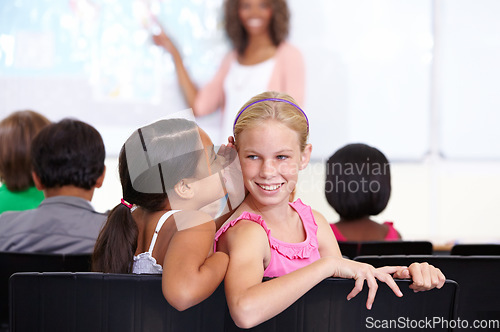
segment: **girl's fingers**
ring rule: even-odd
[[[445,284],[446,278],[440,269],[433,266],[427,263],[421,263],[420,266],[424,280],[424,286],[421,290],[428,290],[434,288],[441,288]]]
[[[416,292],[420,291],[424,284],[424,277],[422,271],[422,265],[424,264],[417,263],[413,263],[409,268],[413,283],[409,287],[414,290]]]
[[[349,300],[353,298],[358,294],[360,293],[363,287],[364,280],[365,279],[359,278],[355,280],[355,286],[352,291],[348,294],[347,299],[348,300]]]
[[[440,286],[440,281],[438,273],[438,271],[441,272],[437,269],[434,269],[434,271],[431,271],[431,283],[433,288],[435,287],[440,288],[443,286]]]
[[[401,266],[385,266],[375,269],[378,271],[389,274],[397,273],[401,273],[404,269],[407,269],[407,267]]]
[[[438,277],[438,283],[436,287],[439,289],[442,288],[446,280],[446,278],[442,272],[439,268],[436,268],[436,272]]]
[[[367,309],[371,310],[378,288],[378,284],[377,279],[387,284],[398,298],[404,296],[399,287],[393,278],[391,274],[408,275],[409,273],[407,267],[401,266],[387,266],[376,269],[372,267],[367,269],[368,265],[364,266],[360,265],[352,271],[353,275],[351,277],[355,278],[355,286],[352,291],[348,294],[347,299],[350,300],[362,291],[365,279],[368,287],[368,295],[366,305]],[[433,276],[436,281],[440,282],[440,277],[438,273],[432,274],[432,270],[427,269],[427,280],[431,280]],[[416,289],[420,290],[420,285],[424,279],[421,275],[417,277]],[[412,266],[412,268],[417,274],[422,272],[420,266]],[[344,275],[341,277],[349,277]]]
[[[394,279],[409,279],[411,276],[408,268],[406,267],[402,267],[402,269],[394,273],[393,276]]]
[[[373,276],[369,276],[366,280],[369,288],[368,292],[368,296],[366,304],[367,309],[370,310],[371,310],[373,303],[374,302],[376,293],[378,289],[378,285],[376,280]]]
[[[403,295],[399,287],[391,275],[387,274],[383,274],[381,275],[377,274],[376,277],[378,279],[381,281],[386,283],[398,297],[402,297]]]
[[[430,266],[428,263],[422,263],[423,269],[422,268],[423,282],[423,287],[419,290],[428,290],[434,287],[432,284],[432,279],[431,275]]]

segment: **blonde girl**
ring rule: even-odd
[[[411,288],[417,291],[443,287],[445,278],[439,270],[427,264],[413,264],[409,267],[385,267],[376,269],[372,266],[343,258],[330,226],[323,216],[299,200],[289,203],[289,196],[297,184],[298,172],[306,167],[310,158],[312,147],[307,141],[309,126],[306,115],[290,96],[274,92],[266,92],[254,97],[245,104],[237,115],[234,126],[234,140],[239,156],[245,187],[249,193],[243,202],[227,222],[216,234],[216,249],[229,255],[230,259],[224,283],[228,305],[232,318],[239,327],[248,328],[259,324],[280,313],[310,289],[327,277],[355,278],[355,288],[346,296],[349,300],[361,291],[365,280],[369,288],[366,305],[369,310],[373,303],[377,289],[377,279],[388,284],[397,296],[403,296],[391,274],[398,278],[413,277]],[[263,277],[277,277],[263,283]]]

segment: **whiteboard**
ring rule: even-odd
[[[483,0],[479,2],[463,0],[446,0],[438,3],[438,9],[442,20],[439,27],[440,33],[439,63],[436,81],[440,93],[439,100],[441,118],[440,122],[441,134],[440,140],[441,152],[444,158],[466,160],[500,160],[500,154],[500,43],[500,22],[498,18],[500,14],[500,2],[495,0]]]
[[[362,142],[378,147],[393,161],[418,161],[426,158],[433,143],[445,158],[496,159],[500,157],[500,135],[498,131],[500,98],[498,92],[500,43],[499,38],[500,24],[496,18],[500,12],[500,3],[494,0],[476,2],[465,0],[446,0],[435,2],[428,0],[316,0],[312,3],[299,0],[288,0],[292,15],[290,41],[302,51],[306,62],[306,100],[303,106],[311,122],[310,141],[313,145],[313,160],[324,160],[345,143]],[[33,1],[0,2],[0,116],[4,117],[12,111],[29,108],[41,112],[54,121],[70,115],[92,124],[103,134],[108,155],[116,155],[125,140],[135,128],[187,107],[179,88],[171,59],[152,44],[144,24],[144,6],[158,15],[184,55],[185,63],[196,83],[202,86],[215,73],[221,58],[230,48],[223,31],[222,0],[152,1]],[[220,113],[197,119],[200,125],[217,141]]]

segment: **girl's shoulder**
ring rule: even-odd
[[[245,210],[232,216],[238,215],[238,217],[231,219],[231,218],[217,231],[216,238],[231,229],[242,229],[240,228],[248,229],[257,228],[257,229],[261,228],[265,230],[267,235],[270,232],[263,218],[259,215],[255,213],[251,212]]]
[[[321,224],[328,224],[329,227],[329,224],[325,217],[319,211],[312,209],[312,212],[316,222],[318,225]]]
[[[246,241],[252,241],[260,239],[265,241],[267,243],[268,236],[270,231],[260,215],[247,211],[242,211],[238,217],[227,221],[216,233],[215,238],[215,247],[217,248],[218,242],[225,242],[233,240],[238,241],[243,238]]]

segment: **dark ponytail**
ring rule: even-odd
[[[96,241],[92,258],[92,271],[111,273],[131,273],[133,259],[137,246],[137,241],[138,231],[136,223],[133,219],[129,208],[122,204],[118,204],[109,214],[107,220]]]
[[[198,127],[194,122],[182,119],[171,119],[160,121],[134,132],[124,145],[120,151],[118,168],[122,187],[122,196],[125,201],[149,212],[161,211],[169,208],[168,197],[165,190],[172,188],[177,182],[194,174],[202,152],[196,150],[200,145]],[[104,226],[97,238],[92,259],[92,271],[110,273],[132,273],[133,258],[137,249],[138,227],[132,216],[131,210],[123,204],[119,204],[110,213]],[[164,190],[149,190],[159,184],[163,186]],[[132,180],[128,162],[132,164],[132,172],[134,178]],[[143,159],[148,156],[147,163]]]

